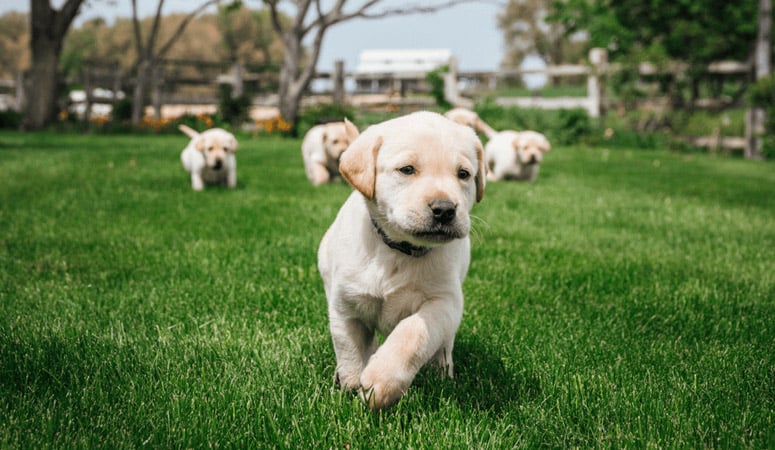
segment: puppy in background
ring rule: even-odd
[[[533,131],[501,131],[492,136],[485,147],[485,151],[488,167],[488,179],[492,181],[505,180],[515,180],[532,182],[536,181],[544,153],[550,151],[551,145],[543,134]]]
[[[181,153],[181,159],[184,169],[190,174],[192,189],[196,191],[202,191],[206,184],[219,184],[231,188],[235,188],[237,184],[236,161],[235,153],[237,149],[237,141],[233,134],[221,128],[213,128],[200,133],[185,125],[180,124],[178,128],[192,139]]]
[[[454,108],[448,111],[444,114],[447,118],[459,124],[471,127],[476,131],[483,134],[489,139],[497,132],[481,119],[476,112],[463,108],[457,107],[459,108]]]
[[[301,148],[306,174],[311,183],[316,186],[339,179],[339,163],[340,157],[350,144],[350,140],[345,127],[345,123],[340,121],[317,125],[311,128],[305,135]]]
[[[347,129],[352,142],[341,158],[340,168],[342,175],[355,189],[343,205],[318,247],[318,265],[324,284],[328,305],[329,323],[337,364],[335,380],[343,389],[358,390],[363,401],[372,409],[381,409],[397,402],[407,390],[421,367],[432,361],[452,378],[453,372],[452,349],[463,311],[462,285],[468,270],[470,258],[470,210],[482,197],[485,186],[484,163],[481,143],[472,129],[457,124],[436,113],[418,112],[371,126],[361,134],[347,121]],[[385,338],[380,346],[376,332]]]

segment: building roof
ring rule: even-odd
[[[384,74],[405,75],[424,74],[439,67],[450,63],[453,56],[451,51],[447,49],[397,49],[393,50],[365,50],[360,53],[358,66],[355,71],[355,75]]]

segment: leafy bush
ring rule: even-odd
[[[16,111],[8,109],[10,110],[0,111],[0,129],[18,129],[21,123],[22,114]]]
[[[565,144],[573,144],[582,141],[588,136],[592,134],[592,127],[588,113],[582,109],[573,109],[569,110],[559,110],[559,125],[554,134],[558,139],[558,143]]]
[[[767,117],[765,124],[765,132],[762,138],[763,141],[762,152],[766,159],[770,159],[775,158],[775,74],[774,74],[757,81],[751,88],[748,95],[748,102],[750,106],[761,108],[765,110]]]
[[[111,113],[111,117],[113,121],[126,121],[131,119],[132,109],[132,100],[129,98],[121,99],[114,103]]]
[[[221,84],[219,87],[219,102],[218,109],[221,119],[232,126],[238,126],[248,118],[248,109],[251,104],[251,99],[246,95],[242,95],[235,97],[232,96],[233,87],[229,84]]]
[[[320,104],[303,110],[298,120],[297,129],[299,135],[303,135],[309,129],[318,124],[336,121],[341,121],[345,118],[358,125],[356,110],[351,106],[344,104]]]
[[[452,106],[447,100],[445,96],[445,88],[444,75],[442,74],[449,72],[449,67],[445,65],[431,71],[426,74],[426,81],[430,87],[430,95],[434,98],[437,105],[442,108],[447,109]]]
[[[533,130],[545,134],[553,144],[572,144],[587,141],[594,131],[587,112],[581,109],[565,110],[553,110],[527,109],[515,107],[503,107],[489,99],[476,106],[475,110],[484,121],[497,130]]]

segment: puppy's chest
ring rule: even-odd
[[[227,174],[227,170],[223,167],[219,169],[215,169],[210,167],[206,167],[202,169],[201,175],[203,180],[207,183],[219,183],[226,179]]]
[[[384,267],[379,270],[369,268],[360,273],[362,279],[351,284],[347,301],[353,314],[372,327],[377,329],[384,334],[389,333],[401,320],[414,313],[431,297],[430,292],[425,289],[421,274],[405,269],[401,270],[390,268],[386,271]]]

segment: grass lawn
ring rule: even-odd
[[[537,184],[491,183],[474,212],[472,264],[465,286],[466,306],[455,349],[456,379],[440,379],[433,370],[422,371],[406,396],[393,408],[378,415],[367,411],[354,396],[337,390],[333,383],[335,360],[328,332],[324,292],[316,267],[316,246],[350,189],[343,184],[312,188],[303,173],[298,140],[241,136],[238,189],[193,193],[178,160],[185,136],[120,136],[1,132],[0,143],[0,448],[463,448],[775,448],[775,165],[766,163],[633,149],[557,147],[548,154]]]

